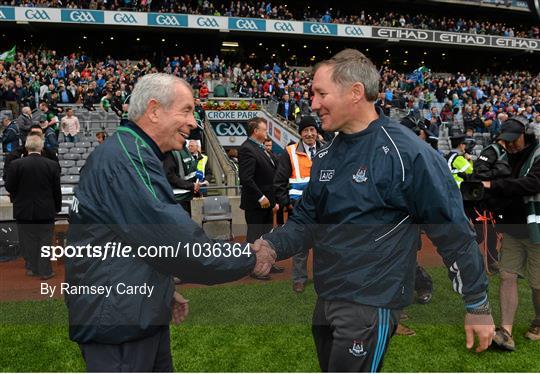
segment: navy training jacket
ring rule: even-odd
[[[225,248],[226,243],[209,239],[199,225],[195,223],[176,201],[162,166],[161,153],[153,141],[135,124],[131,123],[120,129],[92,152],[81,172],[80,182],[75,192],[75,199],[70,211],[70,222],[67,240],[70,246],[105,246],[107,242],[133,246],[132,255],[126,258],[116,257],[99,258],[88,256],[85,251],[83,257],[65,258],[66,282],[73,286],[115,286],[121,283],[134,286],[154,286],[153,296],[117,294],[114,290],[109,296],[98,294],[76,294],[66,295],[69,316],[70,338],[78,343],[93,343],[117,344],[150,336],[162,326],[168,325],[171,319],[171,303],[174,290],[173,275],[188,283],[213,284],[236,280],[249,274],[255,265],[254,255],[208,257],[204,256],[187,255],[186,244],[191,248],[197,243],[204,248]],[[154,258],[137,256],[136,248],[142,245],[167,246],[177,247],[180,242],[182,250],[175,254]]]
[[[318,152],[312,165],[310,181],[292,215],[285,225],[263,236],[276,250],[279,259],[284,259],[309,248],[314,248],[314,284],[319,297],[329,300],[344,300],[377,307],[402,308],[411,303],[414,289],[414,274],[417,250],[420,245],[420,229],[424,230],[436,246],[446,265],[455,291],[462,295],[467,304],[474,303],[485,298],[488,284],[483,268],[483,260],[475,239],[475,235],[465,215],[460,193],[443,158],[426,143],[417,138],[410,130],[385,116],[379,111],[380,118],[372,123],[363,131],[353,134],[339,133],[329,145]]]

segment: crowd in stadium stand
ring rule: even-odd
[[[540,28],[537,24],[530,27],[523,25],[512,25],[505,22],[499,22],[491,20],[482,20],[477,17],[455,17],[423,14],[419,12],[413,14],[390,11],[386,12],[382,11],[372,12],[363,10],[353,15],[350,9],[329,8],[324,10],[307,7],[303,9],[294,9],[284,3],[257,1],[202,1],[180,2],[169,0],[115,0],[111,1],[103,0],[73,0],[69,1],[53,0],[14,0],[3,2],[10,5],[52,7],[83,8],[93,9],[116,10],[120,9],[127,10],[165,12],[188,14],[199,14],[221,16],[232,16],[292,20],[303,20],[319,22],[423,29],[448,31],[452,32],[530,38],[540,38]]]
[[[201,98],[238,96],[245,98],[267,98],[283,102],[278,108],[278,114],[292,121],[310,113],[311,82],[309,73],[288,67],[287,64],[269,63],[258,68],[246,63],[228,63],[218,57],[187,55],[166,58],[160,66],[153,66],[148,60],[132,61],[120,61],[110,57],[102,61],[94,61],[84,54],[72,54],[68,56],[58,56],[53,50],[42,50],[38,52],[18,53],[15,63],[0,63],[0,106],[12,111],[15,117],[19,115],[23,107],[37,108],[40,102],[46,102],[51,111],[60,112],[59,104],[78,104],[90,110],[100,105],[104,110],[114,112],[121,118],[126,116],[127,108],[124,104],[138,78],[146,73],[162,71],[183,77],[192,85],[196,96]],[[532,124],[540,122],[540,76],[534,76],[529,72],[508,72],[497,75],[474,73],[468,75],[447,73],[436,74],[424,69],[413,72],[401,72],[385,67],[381,71],[382,81],[380,102],[386,111],[391,107],[428,110],[437,102],[437,111],[427,113],[445,122],[452,122],[457,115],[465,126],[472,128],[477,132],[497,132],[499,123],[498,114],[524,114]]]

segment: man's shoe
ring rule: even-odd
[[[405,321],[409,319],[409,315],[407,313],[403,312],[401,312],[399,321],[402,322],[400,321]]]
[[[266,281],[271,280],[271,276],[269,275],[263,276],[259,276],[254,274],[250,274],[250,277],[255,279],[260,280]]]
[[[416,335],[415,331],[404,325],[400,323],[398,323],[397,329],[396,331],[396,335],[403,336],[414,336]]]
[[[284,268],[275,264],[273,265],[272,266],[272,267],[270,271],[270,273],[282,273],[284,272]]]
[[[531,325],[528,330],[525,334],[525,338],[529,339],[533,341],[540,341],[540,326],[537,326]]]
[[[515,343],[512,336],[507,330],[502,327],[498,327],[500,328],[497,328],[495,334],[493,338],[493,344],[504,350],[513,351],[515,350]]]
[[[50,274],[45,276],[41,276],[41,278],[39,279],[43,280],[47,280],[53,278],[56,274],[55,272],[51,272]]]
[[[417,297],[416,299],[417,303],[422,304],[424,305],[429,303],[431,301],[432,297],[432,292],[428,291],[424,291],[422,292],[418,292]]]
[[[26,270],[26,275],[29,276],[36,276],[38,275],[31,270]]]
[[[305,283],[301,282],[294,282],[293,287],[293,291],[296,293],[300,293],[304,292],[305,288]]]

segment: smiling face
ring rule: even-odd
[[[310,126],[303,129],[300,134],[302,140],[306,145],[311,146],[315,145],[317,138],[318,134],[316,128],[312,126]]]
[[[155,114],[157,121],[156,136],[155,140],[162,152],[166,152],[172,150],[178,150],[182,149],[191,131],[196,128],[196,122],[194,116],[194,100],[191,92],[188,87],[182,84],[177,84],[175,88],[174,99],[170,106],[166,108],[158,102],[156,103]]]
[[[341,130],[349,123],[350,109],[352,102],[350,96],[350,90],[347,90],[331,80],[332,68],[329,66],[321,66],[316,72],[314,77],[312,86],[314,94],[312,104],[312,110],[318,113],[322,123],[322,127],[324,131],[332,132]]]

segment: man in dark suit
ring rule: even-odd
[[[55,213],[61,211],[60,167],[58,163],[41,155],[44,143],[43,138],[36,134],[32,133],[27,137],[25,146],[28,156],[12,161],[7,173],[6,188],[11,195],[13,203],[13,214],[18,223],[19,240],[23,254],[29,265],[30,270],[26,271],[28,276],[40,276],[43,281],[54,276],[49,258],[41,258],[41,246],[46,245],[51,245],[53,234]]]
[[[282,100],[278,105],[277,114],[284,118],[288,120],[293,121],[295,120],[296,110],[296,104],[294,100],[290,100],[290,96],[287,93],[283,95]]]
[[[273,158],[264,148],[264,142],[267,137],[267,122],[264,118],[256,117],[248,122],[247,126],[248,138],[241,146],[238,151],[239,169],[239,176],[242,189],[240,208],[245,211],[245,218],[247,225],[247,242],[252,243],[264,234],[269,232],[272,228],[273,220],[273,210],[276,205],[273,188],[273,179],[277,165]],[[274,265],[271,272],[280,272],[284,269]],[[263,277],[255,276],[258,279],[269,279],[268,276]]]

